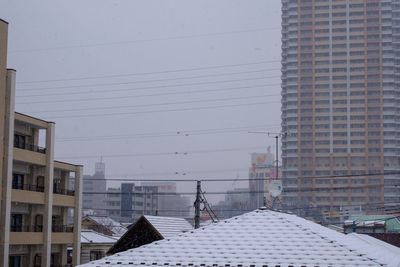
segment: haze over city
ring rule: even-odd
[[[251,152],[265,152],[269,145],[275,150],[275,140],[261,134],[250,134],[249,131],[280,132],[280,21],[281,5],[280,1],[213,1],[72,1],[64,2],[44,1],[40,3],[4,1],[0,9],[0,17],[10,22],[8,66],[17,70],[16,110],[57,123],[55,158],[84,165],[84,174],[94,173],[94,163],[102,158],[106,165],[106,178],[171,179],[247,178]],[[206,191],[219,191],[247,185],[247,182],[204,183]],[[180,191],[195,190],[194,183],[177,183]],[[211,196],[212,200],[220,200],[225,196]],[[118,183],[108,183],[114,187]]]

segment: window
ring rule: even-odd
[[[22,174],[17,174],[15,173],[13,174],[12,189],[18,189],[23,190],[24,186],[24,175]]]
[[[25,149],[25,136],[20,135],[16,134],[14,136],[14,147],[18,148]]]
[[[19,267],[23,266],[21,264],[22,260],[21,262],[21,256],[9,256],[9,267]]]
[[[22,232],[22,214],[12,214],[11,216],[10,231],[13,232]],[[17,266],[19,266],[18,264]]]
[[[100,259],[104,257],[104,252],[102,251],[97,250],[93,251],[90,251],[90,261],[92,261]]]

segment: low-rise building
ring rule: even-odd
[[[106,256],[107,251],[110,249],[117,240],[119,238],[106,235],[96,232],[92,230],[81,230],[81,258],[80,263],[82,264],[87,263],[91,261],[98,260]]]
[[[67,163],[54,160],[54,143],[55,123],[46,121],[23,114],[15,112],[15,94],[16,70],[6,69],[7,39],[7,23],[0,19],[0,165],[0,266],[25,267],[37,267],[63,266],[67,264],[67,247],[73,247],[73,254],[72,261],[75,267],[80,261],[80,234],[81,208],[82,166]],[[74,225],[67,225],[68,215],[72,209]],[[70,190],[69,185],[70,176],[75,180],[75,186]],[[43,147],[39,146],[39,136],[43,136],[44,142]]]

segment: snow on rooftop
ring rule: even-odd
[[[258,210],[246,214],[169,238],[107,257],[81,266],[90,267],[107,267],[124,265],[135,266],[163,266],[170,265],[174,266],[239,267],[287,267],[291,267],[364,266],[375,266],[400,267],[400,249],[388,244],[383,245],[379,242],[368,240],[357,234],[345,235],[294,215],[267,210]]]
[[[114,244],[117,240],[119,238],[109,236],[96,232],[92,230],[82,230],[81,233],[81,242],[82,244],[93,243],[91,244],[95,243],[104,244],[102,243]]]
[[[172,217],[154,216],[144,215],[145,219],[150,222],[157,231],[165,238],[170,238],[176,234],[193,230],[193,228],[185,219],[181,218]]]
[[[125,227],[120,223],[107,216],[102,216],[90,215],[85,216],[87,217],[102,225],[106,227],[113,232],[115,236],[122,236],[127,230],[127,228]]]

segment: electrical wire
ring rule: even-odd
[[[128,115],[148,114],[157,113],[161,113],[178,112],[185,111],[202,110],[206,110],[226,108],[234,108],[246,106],[253,106],[277,103],[276,101],[267,101],[265,102],[258,102],[239,104],[232,104],[212,106],[207,106],[191,108],[185,108],[165,109],[157,110],[143,111],[127,112],[111,113],[89,114],[72,115],[56,116],[50,116],[51,119],[76,118],[79,117],[79,118],[88,117],[103,117],[107,116]]]
[[[31,97],[36,97],[59,96],[66,96],[73,95],[106,93],[125,92],[141,90],[156,89],[176,87],[182,87],[202,85],[210,85],[228,83],[248,81],[254,81],[263,80],[267,79],[281,77],[279,76],[264,76],[260,77],[245,78],[237,79],[233,79],[217,81],[205,81],[201,82],[185,83],[169,85],[163,85],[151,86],[136,88],[107,89],[99,90],[91,90],[84,92],[81,91],[75,92],[53,93],[37,94],[18,96],[18,98]],[[118,83],[106,84],[107,85],[123,85],[130,84],[127,82],[122,82]],[[100,85],[88,85],[88,87],[95,87]]]
[[[93,139],[98,140],[117,139],[124,138],[122,139],[133,138],[153,137],[176,136],[180,136],[178,135],[184,136],[204,134],[223,133],[228,132],[232,132],[236,130],[241,131],[247,131],[253,129],[264,129],[267,127],[280,127],[280,125],[256,125],[252,126],[230,127],[220,128],[216,128],[196,130],[182,130],[161,132],[139,133],[126,134],[122,135],[114,135],[92,136],[83,136],[61,137],[55,139],[58,141],[89,141]]]
[[[15,104],[32,104],[47,103],[47,104],[72,102],[76,103],[77,102],[82,102],[102,100],[124,99],[133,98],[149,97],[158,96],[170,95],[191,94],[196,93],[215,92],[230,91],[246,89],[264,88],[265,87],[279,86],[279,84],[260,84],[262,85],[248,86],[232,87],[228,88],[214,89],[207,89],[193,90],[173,92],[154,93],[150,94],[133,95],[121,96],[99,97],[85,98],[74,99],[54,100],[50,102],[46,100],[36,101],[22,102],[18,102]],[[277,96],[281,94],[275,94],[272,96]]]
[[[236,67],[249,66],[265,64],[272,63],[280,62],[280,60],[262,60],[264,61],[250,62],[242,63],[228,64],[205,66],[186,68],[174,69],[170,70],[166,70],[147,72],[143,72],[123,74],[104,75],[98,76],[91,76],[75,78],[54,79],[48,80],[40,80],[26,81],[22,81],[16,82],[20,84],[39,83],[57,82],[68,81],[91,80],[91,79],[114,78],[133,76],[147,75],[162,74],[175,73],[192,71],[207,70],[225,68]]]
[[[30,111],[30,113],[44,113],[63,112],[80,111],[103,110],[109,110],[127,108],[149,107],[156,106],[166,106],[173,105],[190,104],[199,103],[218,102],[223,101],[242,100],[264,98],[271,97],[271,95],[265,94],[264,95],[242,96],[238,97],[222,98],[204,99],[185,101],[169,102],[165,102],[149,104],[128,105],[112,106],[98,107],[86,108],[66,109],[62,109],[35,111]],[[280,103],[280,101],[273,101],[276,103]]]
[[[201,150],[197,150],[182,152],[164,152],[148,153],[126,154],[116,154],[102,155],[102,157],[133,157],[150,156],[154,156],[175,155],[179,155],[200,154],[207,153],[226,152],[239,151],[255,149],[259,149],[260,147],[258,146],[256,147],[239,147],[233,148],[219,149]],[[96,155],[88,155],[84,156],[60,156],[59,158],[67,159],[92,158],[97,158],[100,156]]]
[[[19,89],[18,92],[32,91],[51,90],[53,91],[59,89],[66,89],[99,86],[120,85],[133,84],[147,83],[160,82],[192,79],[215,77],[233,75],[245,74],[258,73],[262,73],[270,71],[271,69],[263,69],[260,70],[252,70],[226,73],[208,74],[192,76],[180,77],[169,78],[157,79],[146,80],[114,83],[89,84],[77,85],[58,86],[44,87],[24,89]],[[281,76],[271,76],[271,78],[279,77]],[[24,96],[18,96],[21,97],[28,97],[29,95]],[[272,69],[273,71],[278,69]]]
[[[117,45],[123,45],[139,43],[148,42],[173,40],[188,39],[205,37],[216,36],[235,34],[252,32],[263,31],[274,29],[281,29],[277,27],[270,27],[268,28],[263,28],[247,30],[242,30],[223,32],[211,33],[192,35],[180,36],[160,38],[145,39],[130,41],[125,41],[105,43],[89,44],[72,45],[66,46],[52,47],[44,48],[28,49],[12,50],[8,52],[10,53],[33,52],[47,51],[54,50],[58,50],[73,49],[80,48],[99,47]]]

